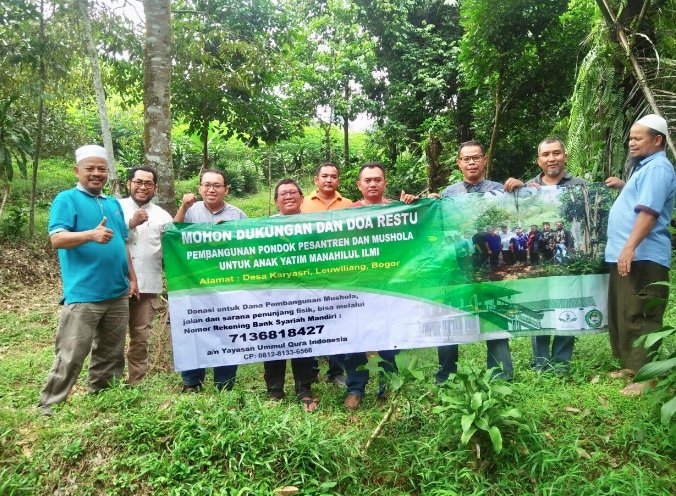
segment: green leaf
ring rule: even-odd
[[[475,392],[472,397],[471,402],[471,406],[472,410],[478,410],[481,406],[483,402],[483,396],[481,392]]]
[[[425,377],[424,373],[422,370],[416,369],[414,370],[410,370],[411,373],[415,379],[419,381],[423,381]]]
[[[404,384],[404,382],[401,376],[399,375],[393,375],[393,376],[390,382],[389,387],[391,391],[396,391],[400,389]]]
[[[443,413],[444,412],[450,409],[450,407],[440,406],[436,406],[432,408],[432,413],[437,414]]]
[[[653,307],[666,304],[668,301],[668,299],[658,298],[652,298],[646,305],[644,311],[644,316],[646,315],[648,310]]]
[[[499,454],[502,450],[503,444],[502,436],[500,430],[496,426],[492,426],[488,431],[495,451]]]
[[[463,432],[461,436],[461,443],[465,445],[469,442],[471,438],[477,430],[475,427],[472,427],[468,430]]]
[[[503,395],[509,395],[513,392],[511,388],[505,385],[500,385],[492,387],[492,391],[495,393]]]
[[[503,417],[507,417],[518,418],[522,417],[522,413],[517,409],[513,408],[511,409],[505,410],[499,413],[498,415]]]
[[[461,419],[461,425],[463,433],[467,432],[471,427],[476,416],[475,412],[467,415],[463,415]]]
[[[663,425],[667,426],[673,416],[676,412],[676,395],[671,400],[664,404],[661,408],[661,421]]]
[[[671,335],[672,334],[676,333],[676,328],[670,327],[662,330],[651,333],[646,336],[645,346],[646,350],[652,346],[660,340]]]
[[[487,431],[489,430],[489,425],[487,421],[482,417],[480,417],[475,420],[475,424],[478,428],[482,430]]]
[[[667,360],[657,361],[652,362],[645,365],[638,371],[634,379],[634,382],[644,382],[652,379],[670,371],[672,368],[676,366],[676,358],[672,358]]]

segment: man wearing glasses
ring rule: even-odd
[[[198,223],[203,222],[216,224],[227,221],[247,218],[246,214],[238,208],[225,202],[224,198],[229,190],[225,174],[221,171],[213,169],[207,169],[200,174],[199,193],[204,201],[197,201],[197,196],[192,193],[186,193],[182,199],[182,203],[174,217],[174,222],[181,222]],[[232,389],[235,381],[237,366],[222,366],[214,368],[214,383],[217,389]],[[205,373],[205,368],[180,372],[184,381],[183,392],[197,392],[202,390]]]
[[[457,163],[463,175],[463,181],[454,184],[444,189],[441,194],[442,197],[450,197],[455,195],[496,190],[503,190],[503,184],[485,179],[484,175],[486,162],[483,145],[476,141],[466,141],[459,146]],[[508,339],[487,340],[487,368],[502,367],[502,370],[496,370],[494,375],[502,379],[511,380],[513,368]],[[440,367],[434,379],[438,382],[445,382],[450,374],[457,372],[458,350],[458,344],[453,345],[439,346],[438,353]]]
[[[162,292],[162,257],[161,234],[164,226],[172,221],[171,215],[151,201],[157,190],[157,174],[154,169],[147,167],[134,167],[129,172],[127,184],[130,196],[120,200],[128,230],[128,243],[139,286],[140,298],[131,298],[129,306],[129,329],[130,339],[127,354],[128,377],[126,383],[131,386],[139,384],[148,372],[148,350],[152,322],[159,307],[158,294]]]

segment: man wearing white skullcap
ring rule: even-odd
[[[96,145],[86,145],[76,150],[76,165],[73,170],[78,179],[76,187],[58,194],[51,205],[48,231],[52,247],[58,249],[64,293],[61,301],[63,308],[56,337],[55,356],[45,387],[41,394],[38,407],[41,413],[48,416],[54,414],[51,406],[64,401],[78,377],[85,359],[91,351],[87,392],[96,393],[122,377],[125,363],[124,350],[127,323],[129,318],[129,297],[139,297],[137,284],[126,242],[127,232],[122,208],[117,200],[102,193],[102,189],[108,178],[107,154],[105,149]]]
[[[673,214],[676,185],[676,176],[672,165],[666,156],[665,147],[668,130],[666,119],[651,113],[641,118],[631,127],[629,139],[629,155],[636,162],[627,182],[611,176],[605,181],[608,186],[621,191],[609,214],[605,258],[610,267],[608,310],[609,335],[614,356],[622,361],[623,370],[613,373],[612,377],[629,376],[653,359],[651,355],[657,351],[659,342],[647,350],[641,345],[634,347],[634,342],[641,336],[661,329],[665,304],[648,307],[648,303],[655,298],[668,299],[668,286],[652,284],[661,281],[669,281],[669,269],[671,261],[671,247],[669,225]],[[622,390],[623,394],[632,395],[641,393],[647,384],[631,384]]]

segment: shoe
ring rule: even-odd
[[[203,386],[202,384],[192,385],[186,385],[184,384],[182,388],[182,393],[197,393],[203,391]]]
[[[359,405],[361,400],[361,397],[353,394],[348,394],[345,399],[344,402],[345,408],[349,411],[356,411],[359,409]]]
[[[48,417],[52,417],[55,413],[51,407],[52,406],[46,405],[38,405],[37,409],[41,416]]]
[[[342,387],[346,387],[346,381],[345,377],[341,374],[332,377],[328,377],[327,375],[326,382],[328,383],[332,383],[337,384],[337,385]]]

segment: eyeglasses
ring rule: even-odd
[[[217,184],[204,183],[199,185],[202,187],[208,191],[208,190],[213,188],[215,192],[225,188],[225,185],[216,183]]]
[[[151,181],[134,180],[130,182],[135,185],[138,189],[142,186],[144,186],[148,189],[154,188],[155,187],[155,183]]]
[[[476,155],[474,156],[467,156],[458,158],[464,163],[469,165],[470,161],[478,162],[485,156],[483,155]]]
[[[289,197],[294,196],[299,194],[298,190],[292,190],[288,191],[279,191],[277,195],[279,197]]]

